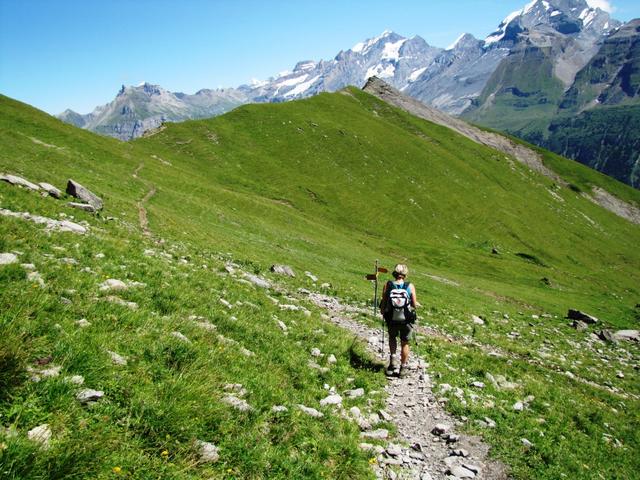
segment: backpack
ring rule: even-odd
[[[416,320],[415,310],[411,309],[411,298],[410,283],[404,283],[401,285],[397,285],[389,281],[386,286],[385,298],[382,300],[385,306],[383,315],[386,321],[398,323],[412,323]]]

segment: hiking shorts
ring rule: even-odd
[[[387,322],[387,325],[389,337],[394,337],[400,336],[401,342],[408,342],[412,329],[412,324],[408,323],[398,322]]]

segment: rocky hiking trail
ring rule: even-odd
[[[144,235],[148,237],[152,237],[152,233],[149,227],[147,212],[145,205],[157,192],[157,190],[155,186],[144,180],[139,177],[140,172],[144,166],[144,162],[141,162],[136,168],[132,174],[133,178],[140,181],[150,188],[143,198],[137,203],[139,222],[141,228]]]
[[[479,437],[456,433],[456,427],[462,424],[446,412],[438,401],[432,390],[433,384],[425,369],[427,365],[424,359],[413,354],[410,358],[410,375],[405,378],[390,378],[385,389],[387,396],[385,410],[380,412],[382,417],[396,426],[398,438],[385,448],[367,443],[367,438],[387,440],[390,433],[383,429],[363,431],[361,448],[376,454],[377,462],[372,466],[377,478],[431,480],[465,478],[490,479],[508,479],[507,466],[489,458],[489,447]],[[335,298],[321,294],[309,292],[309,300],[317,306],[326,310],[332,323],[352,333],[367,344],[369,352],[382,362],[387,361],[388,345],[381,349],[382,341],[380,328],[373,329],[344,315],[354,308],[342,304]]]

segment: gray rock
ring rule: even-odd
[[[334,394],[335,395],[330,395],[326,397],[320,401],[320,406],[333,405],[340,405],[342,402],[342,398],[340,395]]]
[[[325,415],[324,414],[313,408],[300,404],[297,404],[298,408],[304,413],[312,417],[317,418],[321,418]]]
[[[382,418],[383,419],[388,422],[392,421],[392,416],[384,410],[379,410],[379,413]]]
[[[126,366],[127,362],[126,358],[113,351],[107,351],[108,355],[109,354],[113,364],[115,365],[122,366]]]
[[[483,382],[475,381],[471,383],[471,386],[481,389],[485,388],[485,384]]]
[[[610,342],[614,342],[613,333],[611,330],[603,329],[605,330],[600,330],[597,334],[598,338],[604,341]]]
[[[373,431],[361,432],[360,436],[363,438],[376,439],[387,439],[389,435],[389,431],[385,429],[378,429]]]
[[[80,184],[69,178],[66,189],[66,193],[87,203],[93,206],[97,210],[102,209],[103,205],[102,199]]]
[[[321,350],[318,348],[312,348],[311,353],[312,356],[315,357],[319,357],[323,354],[321,354]]]
[[[213,443],[197,440],[195,443],[198,450],[199,458],[201,462],[208,463],[216,463],[219,459],[219,452],[217,447]]]
[[[523,402],[519,401],[515,403],[512,408],[515,411],[522,411],[524,410],[524,406]]]
[[[352,398],[358,398],[364,396],[365,392],[363,388],[356,388],[358,389],[349,390],[344,392],[347,397]]]
[[[52,436],[52,432],[48,424],[42,424],[28,431],[27,434],[28,439],[35,442],[40,444],[44,448],[48,448],[50,440]]]
[[[80,403],[86,404],[92,402],[96,402],[104,397],[104,392],[91,389],[84,389],[77,393],[76,398]]]
[[[271,411],[275,413],[281,413],[289,411],[287,410],[289,409],[285,406],[279,405],[274,405],[273,407],[272,405]]]
[[[84,384],[84,377],[80,375],[74,375],[70,377],[68,377],[64,380],[75,385],[80,385]]]
[[[579,320],[584,322],[588,324],[594,324],[599,322],[597,318],[585,313],[578,310],[570,309],[568,311],[567,318],[574,320]]]
[[[0,253],[0,265],[4,265],[13,264],[18,262],[18,256],[12,253]]]
[[[285,276],[294,277],[296,276],[295,273],[291,267],[287,265],[283,265],[275,264],[270,267],[271,272],[272,272],[276,274]]]
[[[318,278],[310,272],[309,271],[305,271],[305,276],[307,276],[312,282],[316,283],[318,280]]]
[[[456,466],[458,465],[451,467],[448,472],[456,478],[473,478],[475,477],[475,473],[462,466]]]
[[[91,323],[85,319],[84,318],[75,322],[76,325],[81,328],[85,328],[91,326]]]
[[[59,199],[62,197],[62,193],[59,189],[52,185],[48,183],[42,182],[40,182],[39,185],[42,189],[46,191],[49,195],[57,199]]]
[[[386,454],[396,457],[401,455],[402,453],[402,449],[400,445],[391,443],[387,446],[386,450]]]
[[[14,175],[8,174],[4,174],[0,176],[0,180],[7,182],[13,185],[24,187],[34,191],[39,191],[41,187],[21,177]]]
[[[240,411],[251,411],[252,408],[246,401],[231,394],[227,394],[222,398],[222,402],[227,404]]]
[[[45,287],[45,283],[42,277],[39,272],[33,271],[27,273],[27,280],[31,282],[33,282],[37,284],[41,287]]]
[[[479,325],[484,325],[485,323],[483,319],[478,316],[474,315],[472,315],[472,320],[474,324]]]
[[[571,325],[573,328],[579,331],[583,331],[587,329],[588,328],[588,324],[581,320],[574,320]]]
[[[432,434],[437,435],[442,435],[448,432],[451,427],[446,424],[440,423],[435,425],[433,429],[431,431]]]
[[[191,342],[185,335],[180,332],[176,331],[174,331],[170,333],[172,336],[185,343],[189,343],[190,344]]]
[[[67,204],[68,207],[77,209],[85,211],[90,213],[94,213],[98,210],[92,205],[87,203],[69,202]]]
[[[0,215],[9,217],[20,218],[38,224],[44,224],[47,231],[51,231],[70,232],[80,234],[85,234],[88,229],[84,226],[78,224],[67,220],[60,221],[36,215],[33,215],[27,212],[15,212],[6,209],[0,208]]]
[[[128,287],[123,281],[115,279],[106,279],[99,287],[101,291],[120,291],[127,290]]]
[[[245,279],[257,286],[263,288],[267,289],[271,287],[271,286],[270,282],[256,275],[250,274],[245,274]]]
[[[612,337],[614,341],[640,341],[640,331],[636,330],[620,330],[613,333]]]
[[[524,438],[522,438],[521,441],[522,445],[528,448],[529,448],[533,447],[533,443],[531,443],[528,439]]]

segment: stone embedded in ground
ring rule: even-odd
[[[18,256],[12,253],[0,253],[0,265],[4,265],[13,264],[18,262]]]
[[[386,421],[388,422],[392,421],[393,417],[388,413],[384,410],[379,410],[379,413],[382,418]]]
[[[363,438],[375,439],[379,439],[382,440],[387,439],[389,435],[389,431],[385,429],[376,429],[378,430],[371,431],[361,432],[360,436]]]
[[[15,175],[7,174],[0,174],[0,180],[4,181],[13,185],[24,187],[34,191],[39,191],[41,187],[21,177]]]
[[[286,324],[283,321],[279,320],[277,322],[280,329],[285,333],[287,333],[288,332],[288,328]]]
[[[36,215],[33,215],[27,212],[15,212],[6,209],[0,208],[0,216],[19,218],[39,224],[45,224],[45,231],[51,231],[70,232],[80,234],[84,234],[88,231],[88,227],[66,220],[60,221]]]
[[[291,267],[287,265],[282,265],[276,264],[271,266],[270,270],[274,273],[281,275],[292,277],[296,277],[295,273]]]
[[[128,286],[122,281],[117,279],[111,279],[111,278],[104,281],[98,288],[102,291],[120,291],[127,290]]]
[[[352,398],[358,398],[364,396],[365,393],[364,388],[356,388],[358,389],[349,390],[344,392],[347,397]]]
[[[310,272],[309,271],[305,271],[305,276],[306,276],[313,281],[312,282],[316,283],[318,280],[318,278]]]
[[[587,329],[588,328],[588,324],[581,320],[574,320],[571,325],[574,328],[579,331],[583,331]]]
[[[441,435],[445,434],[449,431],[451,427],[449,425],[442,423],[440,423],[435,425],[431,431],[432,434],[437,435]]]
[[[469,452],[465,449],[461,448],[459,449],[455,449],[450,452],[450,455],[453,456],[463,457],[467,457],[469,456]]]
[[[337,359],[334,354],[330,354],[327,359],[327,361],[329,364],[333,364],[337,363]]]
[[[80,385],[84,384],[84,377],[80,375],[74,375],[70,377],[68,377],[64,380],[75,385]]]
[[[335,395],[330,395],[326,397],[320,401],[320,406],[333,405],[340,405],[342,402],[342,398],[340,395],[334,394]]]
[[[42,277],[39,272],[33,271],[27,273],[27,280],[31,282],[35,283],[42,288],[45,287],[45,283]]]
[[[321,350],[318,348],[312,348],[311,353],[312,356],[316,357],[320,357],[322,354],[321,355]]]
[[[84,318],[75,322],[76,325],[81,328],[85,328],[91,326],[91,323],[85,319]]]
[[[62,193],[59,189],[52,185],[48,183],[44,182],[39,182],[39,186],[51,196],[55,198],[60,199],[62,195]]]
[[[523,411],[524,409],[524,403],[520,401],[519,401],[515,403],[512,408],[515,411]]]
[[[259,287],[267,289],[271,287],[271,286],[270,282],[256,275],[250,274],[246,274],[245,273],[244,278],[255,285]]]
[[[87,203],[93,206],[97,210],[102,209],[103,205],[102,199],[86,188],[80,184],[69,178],[66,189],[66,193]]]
[[[35,382],[39,382],[43,379],[50,378],[54,378],[59,376],[62,369],[63,368],[60,366],[51,365],[46,368],[41,370],[37,370],[30,368],[26,370],[32,373],[31,380]]]
[[[40,444],[44,448],[48,447],[50,440],[52,436],[52,432],[48,424],[42,424],[28,431],[27,434],[28,439],[35,442]]]
[[[612,337],[614,341],[640,341],[640,330],[620,330],[613,333]]]
[[[76,394],[76,399],[81,403],[86,404],[92,402],[96,402],[104,397],[104,393],[105,392],[91,389],[84,389]]]
[[[209,463],[213,463],[219,461],[219,452],[217,447],[213,443],[197,440],[195,443],[198,450],[199,458],[200,462]]]
[[[208,331],[213,331],[217,330],[217,326],[209,322],[205,321],[199,321],[194,324],[198,327]]]
[[[248,392],[243,386],[242,384],[236,383],[228,383],[224,385],[223,389],[227,391],[231,391],[236,393],[237,395],[241,397],[245,396]]]
[[[191,342],[185,335],[180,332],[176,331],[172,331],[174,332],[171,332],[171,335],[181,341],[187,343],[191,343]]]
[[[470,470],[462,466],[455,465],[449,469],[448,473],[452,475],[456,478],[475,478],[476,474]]]
[[[483,382],[475,381],[471,383],[471,387],[472,386],[476,388],[483,389],[485,388],[485,384]]]
[[[97,211],[95,207],[93,205],[86,203],[72,202],[68,202],[66,205],[71,208],[73,208],[77,209],[91,213],[95,213]]]
[[[252,407],[244,400],[235,396],[235,395],[228,394],[222,398],[222,402],[227,404],[240,411],[251,411]]]
[[[472,315],[472,320],[474,324],[479,325],[483,325],[485,324],[484,320],[480,317],[475,315]]]
[[[528,448],[529,448],[533,447],[533,443],[528,440],[529,439],[523,438],[521,440],[522,445]]]
[[[402,454],[402,450],[401,446],[396,444],[391,443],[387,445],[386,452],[386,453],[392,456],[396,457],[401,455]]]
[[[588,324],[594,324],[598,323],[598,319],[595,317],[581,311],[573,309],[569,309],[567,314],[567,318],[574,320],[579,320],[584,322]]]
[[[300,404],[297,404],[298,408],[304,413],[312,417],[316,418],[320,418],[324,416],[324,414],[313,408]]]
[[[115,352],[107,350],[107,354],[108,352],[109,354],[113,364],[115,365],[122,366],[126,366],[127,362],[126,358]]]
[[[275,413],[281,413],[289,411],[287,410],[289,409],[285,406],[279,405],[274,405],[273,407],[272,405],[271,411]]]
[[[127,301],[119,297],[110,295],[111,296],[104,297],[104,300],[118,305],[124,306],[132,310],[137,310],[139,307],[137,303]]]
[[[462,466],[468,470],[472,471],[476,475],[480,473],[481,469],[477,466],[473,464],[466,463],[462,463]]]
[[[226,307],[226,308],[231,309],[233,308],[233,305],[225,299],[224,298],[220,298],[219,301],[220,303]]]

